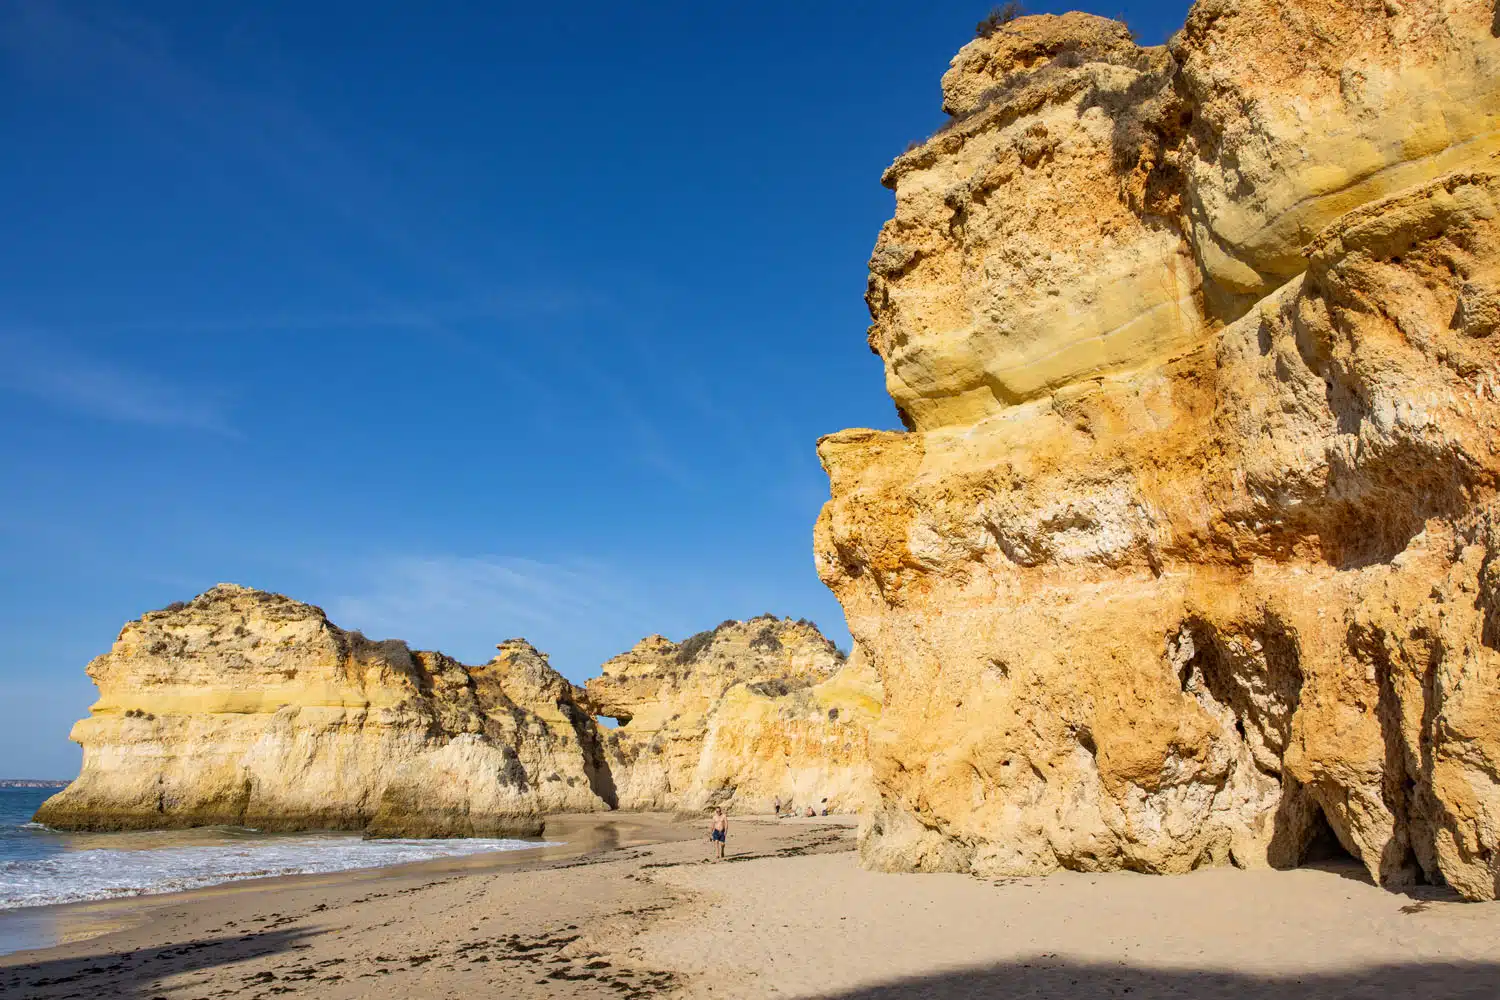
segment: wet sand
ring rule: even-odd
[[[834,997],[888,1000],[983,997],[1154,998],[1500,997],[1500,905],[1460,903],[1438,888],[1397,895],[1375,888],[1354,865],[1281,873],[1214,870],[1173,878],[1117,873],[992,882],[959,875],[885,875],[859,870],[850,820],[732,820],[729,863],[712,862],[703,824],[614,814],[554,819],[549,836],[573,841],[567,849],[427,862],[393,869],[267,880],[143,900],[124,926],[90,939],[0,958],[0,994],[7,998],[317,998]]]
[[[650,814],[614,814],[604,817],[597,815],[558,815],[548,818],[548,836],[539,840],[545,845],[533,849],[437,858],[403,865],[234,881],[188,891],[5,910],[0,910],[0,958],[15,952],[42,949],[80,941],[147,923],[157,909],[205,900],[218,900],[245,892],[273,892],[290,885],[304,888],[352,884],[404,876],[431,876],[462,872],[496,871],[530,867],[582,855],[679,839],[693,834],[667,816]]]

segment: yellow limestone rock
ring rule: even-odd
[[[1176,161],[1186,173],[1191,196],[1186,205],[1193,245],[1211,281],[1230,293],[1257,299],[1304,270],[1303,248],[1325,227],[1356,207],[1456,170],[1481,169],[1500,148],[1500,47],[1495,42],[1494,0],[1199,0],[1170,47],[1182,66],[1177,78],[1191,105],[1193,120]]]
[[[320,609],[277,595],[223,583],[186,604],[150,613],[126,625],[110,652],[93,660],[88,669],[101,697],[71,734],[85,749],[80,777],[42,806],[37,820],[58,828],[115,829],[234,824],[266,829],[367,829],[375,835],[445,836],[537,834],[545,811],[606,809],[608,784],[593,719],[577,704],[580,694],[523,640],[510,640],[490,664],[468,668],[439,653],[413,651],[400,641],[375,642],[331,624]]]
[[[1169,48],[1138,48],[1122,24],[1086,14],[1022,18],[964,47],[943,79],[945,108],[954,118],[936,136],[895,160],[882,179],[896,194],[896,214],[884,225],[869,265],[870,345],[886,362],[888,389],[910,429],[964,425],[1085,378],[1133,369],[1194,345],[1303,269],[1301,249],[1326,225],[1358,206],[1455,170],[1481,169],[1500,148],[1500,56],[1496,52],[1493,0],[1294,0],[1200,0]]]
[[[1171,58],[1164,49],[1144,50],[1131,43],[1124,26],[1086,14],[1024,19],[963,49],[943,81],[947,106],[958,115],[932,139],[897,159],[882,180],[896,192],[896,214],[882,229],[869,266],[870,344],[886,361],[888,388],[908,426],[919,429],[967,424],[1088,375],[1128,369],[1200,341],[1206,332],[1193,256],[1174,219],[1176,194],[1142,189],[1134,200],[1122,196],[1118,164],[1126,137],[1116,109],[1127,104],[1143,115],[1172,118],[1177,112],[1170,96]]]
[[[776,798],[800,808],[849,812],[874,804],[867,745],[869,724],[878,716],[881,696],[878,680],[859,657],[849,661],[810,623],[766,616],[743,622],[728,621],[677,644],[659,635],[646,637],[631,650],[608,661],[586,687],[593,710],[620,722],[607,738],[610,767],[621,808],[695,810],[719,804],[738,812],[769,812]]]
[[[101,697],[71,735],[85,750],[80,777],[44,804],[36,819],[56,828],[102,830],[241,824],[267,830],[358,829],[375,836],[478,836],[539,834],[545,814],[623,808],[693,810],[713,804],[768,810],[774,797],[851,812],[875,801],[868,759],[868,728],[880,710],[880,683],[866,664],[846,659],[810,622],[766,618],[727,623],[678,645],[656,635],[609,663],[584,693],[551,668],[545,656],[522,639],[507,640],[489,663],[469,667],[440,653],[412,650],[398,640],[375,642],[331,624],[320,609],[282,596],[223,583],[190,602],[147,614],[125,626],[111,650],[88,665]],[[594,714],[612,715],[630,725],[607,734]]]
[[[1495,899],[1500,871],[1500,453],[1500,159],[1493,155],[1499,29],[1491,3],[1201,1],[1167,52],[1144,50],[1135,69],[1112,34],[1089,21],[1026,18],[961,52],[954,70],[1062,33],[1115,40],[1056,50],[967,87],[944,79],[955,124],[892,166],[898,206],[871,259],[871,342],[887,361],[887,383],[914,432],[845,431],[819,442],[833,492],[814,533],[819,572],[843,604],[857,646],[882,680],[884,704],[870,740],[879,803],[862,830],[862,858],[873,867],[1018,875],[1065,869],[1179,872],[1205,865],[1296,866],[1321,839],[1335,840],[1386,886],[1445,880],[1469,899]],[[1110,358],[1078,353],[1130,327],[1131,312],[1152,331]],[[1064,146],[1026,153],[1025,136]],[[1116,73],[1141,73],[1112,91]]]

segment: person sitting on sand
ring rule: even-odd
[[[805,817],[812,818],[816,816],[816,812],[812,806],[807,806],[804,814]]]
[[[717,859],[721,860],[724,858],[727,838],[727,818],[722,806],[715,809],[710,836],[711,842],[715,844],[717,852]]]
[[[828,801],[825,796],[821,801],[821,815],[825,817],[829,815],[828,808]]]

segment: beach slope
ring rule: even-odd
[[[1291,872],[1210,870],[1165,879],[1118,872],[993,881],[968,876],[875,873],[857,867],[851,820],[738,820],[732,823],[729,862],[712,863],[702,828],[648,817],[577,817],[574,842],[619,843],[614,849],[488,867],[476,861],[323,877],[275,880],[139,902],[135,926],[51,949],[0,957],[0,995],[50,1000],[68,997],[223,998],[564,997],[781,997],[916,998],[1009,997],[1254,998],[1492,996],[1500,969],[1500,909],[1463,903],[1443,889],[1383,892],[1351,861]]]

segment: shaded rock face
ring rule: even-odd
[[[960,52],[943,84],[953,123],[886,172],[898,202],[870,261],[871,344],[886,361],[887,384],[912,432],[843,431],[819,443],[833,491],[815,530],[818,565],[883,685],[884,709],[871,735],[872,764],[881,801],[862,833],[862,857],[872,867],[1014,875],[1067,869],[1178,872],[1204,865],[1295,866],[1326,836],[1390,886],[1445,880],[1470,899],[1494,899],[1500,869],[1500,583],[1496,496],[1500,302],[1500,47],[1492,2],[1391,3],[1200,0],[1168,49],[1134,50],[1109,23],[1083,15],[1023,19]]]
[[[744,622],[729,621],[677,644],[659,635],[647,637],[629,651],[604,663],[601,675],[586,682],[587,693],[594,710],[621,723],[606,736],[609,763],[622,808],[699,810],[713,805],[740,812],[769,812],[777,798],[798,807],[849,813],[874,803],[867,744],[869,724],[880,713],[880,684],[864,662],[849,662],[811,623],[765,616]]]
[[[185,604],[150,613],[124,627],[112,649],[87,667],[101,697],[71,735],[85,750],[80,778],[43,805],[37,820],[62,829],[121,829],[233,824],[269,830],[362,829],[380,836],[532,835],[540,832],[544,811],[606,809],[612,797],[592,717],[577,703],[580,694],[522,639],[502,644],[494,661],[469,668],[440,653],[410,650],[402,641],[375,642],[331,624],[320,609],[274,594],[223,584]]]

